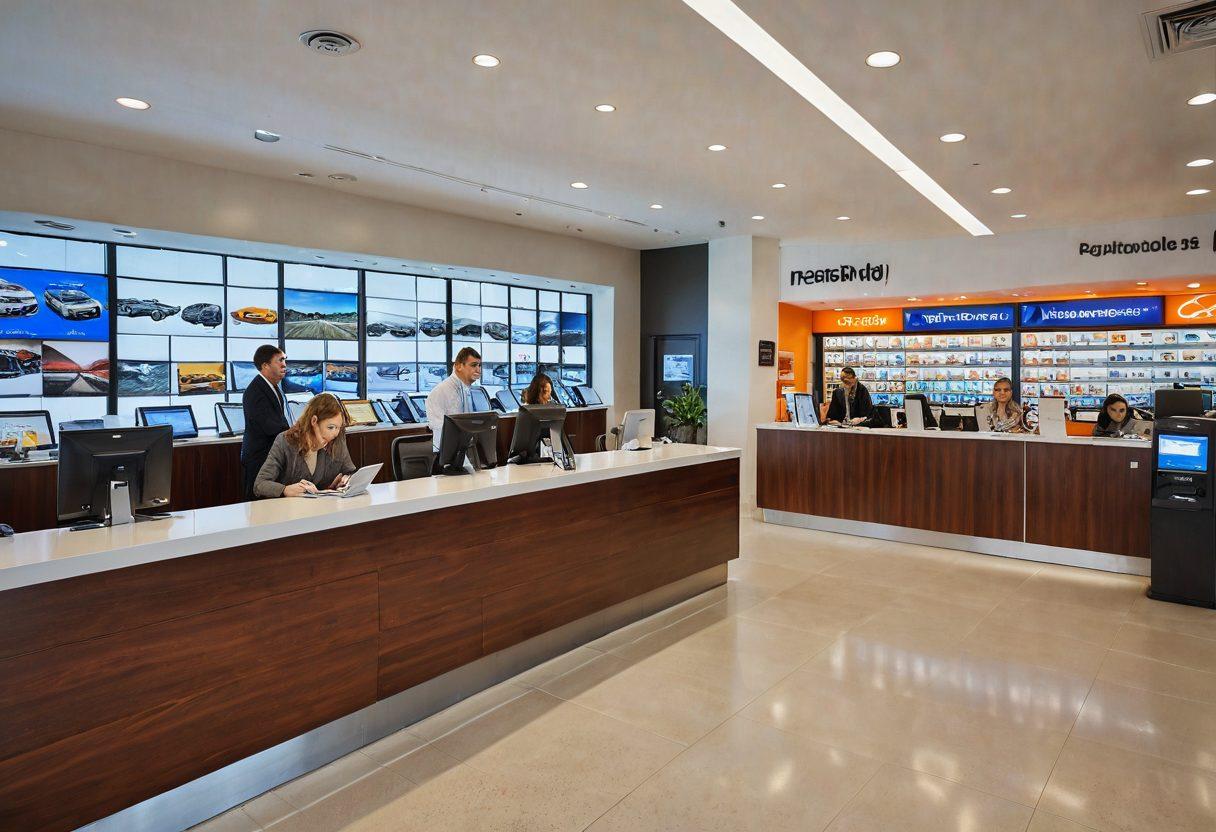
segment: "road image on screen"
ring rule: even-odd
[[[1208,437],[1161,434],[1158,440],[1158,452],[1157,467],[1161,470],[1192,472],[1206,472],[1208,456]]]

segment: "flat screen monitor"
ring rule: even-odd
[[[196,422],[191,405],[171,405],[162,406],[139,407],[136,412],[138,422],[145,426],[169,425],[173,430],[173,439],[196,438],[199,434]]]
[[[566,409],[558,405],[521,405],[517,415],[508,457],[511,463],[524,464],[552,461],[566,468],[574,468],[574,452],[564,429]]]
[[[414,408],[421,420],[427,419],[426,408],[427,393],[411,393],[408,396]]]
[[[627,410],[623,417],[620,440],[622,447],[627,444],[636,440],[636,450],[642,450],[650,449],[652,445],[655,422],[655,413],[654,409]]]
[[[380,399],[371,400],[371,404],[380,424],[393,425],[393,426],[402,424],[402,420],[397,416],[393,409],[384,401]]]
[[[797,425],[807,427],[818,427],[819,421],[812,395],[808,393],[796,393],[791,395],[794,403],[793,420]]]
[[[480,412],[484,412],[492,410],[489,394],[485,388],[480,386],[474,386],[470,388],[470,397],[474,411]]]
[[[10,453],[19,446],[27,450],[47,450],[56,448],[55,434],[49,412],[44,410],[31,410],[27,411],[12,411],[0,413],[0,451]]]
[[[169,504],[172,473],[173,432],[170,424],[145,427],[69,431],[61,436],[57,486],[57,513],[60,523],[122,521],[136,511],[162,508]],[[130,506],[111,506],[111,483],[125,483]]]
[[[342,405],[350,425],[377,425],[380,421],[369,400],[347,399],[342,401]]]
[[[1211,390],[1191,388],[1179,389],[1163,388],[1155,391],[1154,400],[1154,418],[1158,419],[1174,416],[1202,416],[1213,407],[1213,395]]]
[[[592,406],[601,405],[602,401],[600,397],[592,387],[588,385],[579,385],[575,387],[576,395],[581,399],[583,406]]]
[[[494,467],[497,463],[497,438],[498,414],[493,412],[450,414],[444,416],[438,460],[438,465],[444,474],[465,474],[465,465],[466,458],[476,470]]]
[[[222,435],[233,436],[242,436],[245,429],[244,409],[242,404],[232,403],[216,403],[216,426]]]
[[[104,419],[83,419],[79,420],[71,420],[59,423],[59,428],[60,432],[67,430],[95,429],[105,427],[105,423]]]
[[[1208,448],[1209,440],[1207,436],[1162,433],[1158,435],[1157,456],[1157,468],[1161,470],[1206,473],[1208,466]]]
[[[920,403],[922,418],[922,425],[924,429],[937,428],[938,424],[929,403],[924,394],[918,393],[914,393],[905,395],[905,415],[908,409],[908,402],[912,401],[916,401]]]
[[[503,388],[496,393],[495,398],[503,408],[505,412],[515,412],[520,408],[521,404],[520,400],[514,391],[508,388]]]
[[[425,420],[417,413],[411,401],[406,395],[401,395],[392,401],[391,408],[398,419],[404,424],[414,424]]]
[[[553,395],[556,401],[567,408],[576,407],[577,404],[572,393],[564,386],[560,384],[553,384]]]
[[[289,400],[287,403],[287,412],[289,421],[292,425],[297,422],[307,406],[307,402],[299,402]]]

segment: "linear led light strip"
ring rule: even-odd
[[[730,0],[683,0],[687,5],[752,56],[896,173],[953,220],[975,237],[994,233],[923,171],[790,52]]]
[[[449,174],[394,160],[383,156],[334,145],[327,144],[323,147],[328,150],[387,165],[439,178],[451,182],[478,188],[484,192],[492,192],[503,195],[584,213],[645,228],[653,228],[653,225],[606,212],[539,196],[510,190]],[[680,231],[664,229],[659,230],[679,236]]]

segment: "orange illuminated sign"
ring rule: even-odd
[[[1165,301],[1165,325],[1193,325],[1216,324],[1216,293],[1204,293],[1200,294],[1166,296]]]
[[[839,312],[824,310],[816,310],[813,314],[812,328],[815,333],[897,332],[903,331],[902,308],[883,308],[881,309],[849,310]]]

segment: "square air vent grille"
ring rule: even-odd
[[[1146,13],[1142,17],[1144,22],[1147,45],[1152,60],[1184,52],[1216,46],[1216,0],[1201,0],[1201,2],[1188,2]]]

